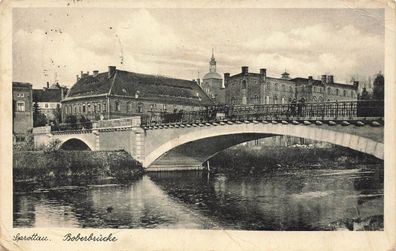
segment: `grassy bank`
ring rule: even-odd
[[[143,174],[143,169],[140,163],[132,158],[127,152],[123,151],[52,151],[48,152],[44,151],[15,151],[13,155],[13,177],[15,182],[26,181],[34,182],[46,185],[50,185],[54,183],[57,185],[62,184],[77,183],[88,184],[96,180],[110,178],[114,178],[120,181],[127,181],[135,179],[139,177]]]
[[[345,169],[350,168],[356,168],[359,164],[366,165],[377,165],[383,163],[383,161],[371,156],[346,148],[337,146],[330,148],[287,147],[282,146],[272,147],[265,146],[259,149],[243,146],[228,149],[216,155],[210,160],[211,166],[211,170],[214,172],[229,173],[235,175],[241,175],[254,174],[271,171],[293,169],[308,168],[313,169],[330,168],[334,169],[339,168]]]

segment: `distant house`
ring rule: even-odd
[[[42,113],[46,116],[49,121],[54,120],[55,120],[54,113],[56,109],[61,107],[61,100],[65,98],[67,94],[68,89],[66,87],[62,87],[57,83],[52,84],[54,85],[49,86],[49,84],[47,81],[47,86],[42,89],[34,89],[33,92],[33,102],[38,104],[38,107],[41,113]]]
[[[13,82],[13,95],[12,93],[13,99],[13,132],[14,142],[20,142],[24,141],[29,130],[33,127],[32,98],[32,85],[29,83]]]
[[[71,88],[67,96],[62,102],[62,116],[64,119],[69,116],[73,115],[79,118],[83,117],[93,120],[121,118],[136,115],[150,115],[171,112],[188,111],[197,110],[215,104],[195,81],[185,80],[155,75],[143,74],[119,70],[114,66],[109,66],[108,72],[101,73],[94,71],[92,76],[85,72],[77,77],[77,81]]]

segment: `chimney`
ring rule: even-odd
[[[327,76],[326,75],[322,75],[321,78],[322,85],[323,84],[325,84],[327,79]]]
[[[359,81],[354,81],[353,84],[356,88],[359,86]]]
[[[201,85],[201,82],[199,78],[197,80],[198,85]]]
[[[76,78],[78,82],[80,79],[79,75],[76,75]]]
[[[242,66],[242,74],[245,75],[248,73],[248,66]]]
[[[333,84],[334,83],[334,79],[333,75],[328,75],[327,78],[327,83]]]
[[[93,73],[93,77],[97,77],[99,72],[98,70],[94,70]]]
[[[116,70],[116,66],[108,66],[108,78],[110,78],[115,74]]]
[[[228,86],[229,76],[230,78],[230,73],[224,73],[224,86],[227,87]]]
[[[312,85],[313,81],[313,77],[312,76],[308,76],[308,84],[311,85]]]
[[[49,87],[49,82],[47,82],[46,84],[47,86],[47,90]]]
[[[80,75],[82,79],[83,76],[83,71],[80,71]]]
[[[86,76],[89,76],[89,71],[87,71],[86,74]]]
[[[267,69],[264,68],[260,69],[260,77],[264,79],[265,81],[266,75],[266,70]]]

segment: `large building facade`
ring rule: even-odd
[[[20,142],[24,141],[27,135],[29,130],[33,128],[33,120],[32,97],[32,85],[29,83],[13,82],[13,130],[14,142]]]
[[[260,69],[260,73],[250,73],[247,66],[243,66],[241,73],[232,76],[228,73],[224,73],[225,95],[225,102],[232,105],[261,104],[285,104],[293,102],[293,100],[298,101],[303,100],[307,102],[339,101],[344,100],[357,100],[358,82],[351,84],[342,84],[333,82],[335,77],[323,75],[321,80],[314,80],[311,75],[307,78],[290,78],[289,73],[284,72],[280,78],[268,77],[266,69]]]
[[[159,114],[203,109],[207,106],[215,104],[196,82],[187,80],[177,79],[155,75],[149,75],[119,70],[114,66],[109,66],[108,72],[100,73],[95,70],[91,76],[87,73],[81,74],[77,81],[69,91],[67,97],[62,100],[62,115],[63,121],[69,116],[84,117],[92,121],[94,120],[113,119],[137,115],[143,115],[154,116]]]

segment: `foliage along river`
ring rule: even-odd
[[[186,171],[150,173],[129,185],[109,184],[86,186],[69,186],[57,187],[45,190],[37,190],[28,193],[18,192],[14,195],[14,227],[73,227],[96,228],[171,228],[216,229],[269,230],[318,230],[359,229],[358,222],[373,218],[383,221],[383,168],[364,168],[360,165],[358,169],[328,170],[317,170],[279,171],[265,174],[255,177],[232,178],[219,174],[211,174],[201,171]],[[381,230],[376,227],[369,230]],[[349,226],[344,223],[349,220]]]

